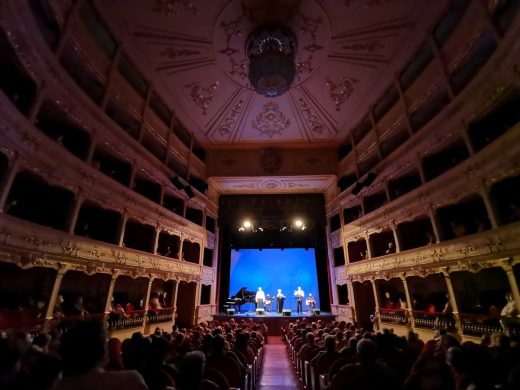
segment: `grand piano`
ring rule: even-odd
[[[229,298],[227,304],[230,307],[235,307],[238,314],[240,311],[241,305],[245,303],[255,303],[256,291],[248,291],[246,287],[241,287],[237,293]]]

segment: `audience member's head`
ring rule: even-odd
[[[365,339],[361,339],[357,344],[357,354],[359,361],[362,365],[371,365],[376,361],[377,357],[377,344],[373,340]]]
[[[89,370],[100,364],[105,356],[106,346],[106,333],[104,328],[100,322],[96,321],[85,321],[79,323],[64,334],[61,341],[60,352],[63,362],[63,372],[65,376],[79,374]]]

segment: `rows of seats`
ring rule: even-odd
[[[148,337],[137,331],[128,339],[121,341],[115,338],[107,340],[106,329],[101,321],[83,320],[62,332],[48,331],[32,334],[20,331],[0,334],[0,354],[2,361],[2,370],[10,374],[0,376],[0,389],[58,389],[85,388],[84,383],[99,384],[99,389],[118,388],[159,390],[172,389],[237,389],[254,390],[260,374],[264,355],[263,345],[267,340],[267,329],[263,323],[251,321],[205,322],[191,328],[179,328],[176,324],[169,330],[158,328]]]
[[[372,332],[344,322],[334,322],[298,320],[286,323],[282,329],[282,336],[295,371],[304,389],[317,390],[364,389],[393,389],[416,390],[428,388],[448,390],[476,388],[489,389],[493,388],[510,389],[520,389],[520,339],[518,335],[509,335],[498,333],[483,338],[480,343],[466,341],[464,344],[458,335],[450,333],[445,329],[439,329],[433,339],[423,342],[416,333],[410,332],[406,338],[395,335],[391,329],[384,329],[380,332]]]

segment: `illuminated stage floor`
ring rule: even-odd
[[[214,320],[221,321],[228,321],[232,318],[240,320],[251,318],[255,321],[263,321],[269,329],[269,335],[273,336],[277,336],[281,335],[281,326],[287,321],[292,321],[304,318],[311,322],[319,320],[319,319],[324,320],[331,321],[336,318],[333,314],[326,312],[322,312],[319,314],[311,314],[306,311],[300,314],[295,311],[291,311],[291,316],[282,316],[282,314],[275,312],[267,312],[263,315],[258,315],[253,311],[242,311],[242,312],[232,315],[221,314],[213,315]]]

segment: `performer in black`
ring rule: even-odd
[[[282,294],[282,290],[278,288],[276,297],[277,301],[277,312],[281,314],[283,310],[284,301],[285,299],[285,295]]]
[[[303,313],[303,309],[302,306],[304,295],[305,295],[303,290],[302,290],[300,286],[298,286],[297,290],[294,291],[294,297],[296,298],[297,302],[297,313]]]

